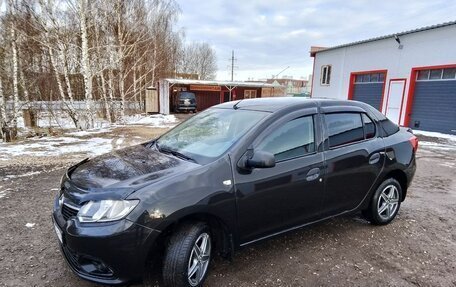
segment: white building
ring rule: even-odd
[[[401,125],[423,130],[456,133],[456,21],[450,22],[366,40],[328,48],[312,47],[311,54],[314,60],[312,91],[312,97],[320,97],[359,100],[370,104]]]

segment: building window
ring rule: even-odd
[[[256,98],[257,95],[257,91],[255,90],[245,90],[244,93],[244,99]]]
[[[456,78],[456,68],[446,68],[444,69],[436,69],[422,70],[418,71],[416,80],[418,81],[422,81],[443,80],[455,80]]]
[[[328,85],[330,84],[331,72],[331,65],[323,65],[321,69],[321,85]]]
[[[429,70],[421,70],[423,71],[419,71],[417,76],[417,80],[428,80],[429,78]]]
[[[443,74],[443,79],[455,79],[456,77],[456,68],[450,68],[448,69],[444,69]]]
[[[359,74],[355,76],[355,82],[356,84],[363,83],[384,83],[385,79],[385,74],[383,73],[370,73],[366,74]]]

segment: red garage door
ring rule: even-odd
[[[382,110],[382,102],[385,86],[386,70],[377,70],[375,71],[357,72],[351,73],[350,82],[349,99],[363,102],[368,104],[372,106],[380,111]]]
[[[206,91],[208,92],[196,92],[197,110],[201,111],[210,107],[216,105],[220,103],[220,92],[212,92]]]

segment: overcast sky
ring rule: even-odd
[[[310,46],[331,46],[440,23],[456,20],[456,0],[421,0],[405,1],[401,0],[365,1],[349,1],[255,0],[178,0],[182,11],[178,26],[185,30],[187,41],[206,41],[216,49],[218,61],[218,79],[229,80],[229,70],[231,51],[235,50],[238,67],[235,71],[235,80],[259,79],[270,77],[291,66],[279,76],[290,75],[296,78],[307,77],[312,71],[312,59],[309,55]]]

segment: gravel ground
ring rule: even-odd
[[[432,145],[422,146],[418,153],[418,167],[414,181],[396,219],[388,226],[376,227],[357,217],[337,218],[245,248],[236,254],[233,263],[216,258],[209,274],[206,286],[456,286],[456,218],[456,149],[454,145],[439,142],[439,149]],[[60,178],[67,166],[85,157],[81,153],[60,157],[17,157],[12,160],[0,162],[0,286],[96,286],[79,279],[72,273],[60,253],[50,218],[52,202],[57,190]],[[114,130],[113,137],[120,134],[126,138],[146,139],[164,131],[134,127],[124,128]],[[121,145],[126,146],[133,142],[126,140]]]

